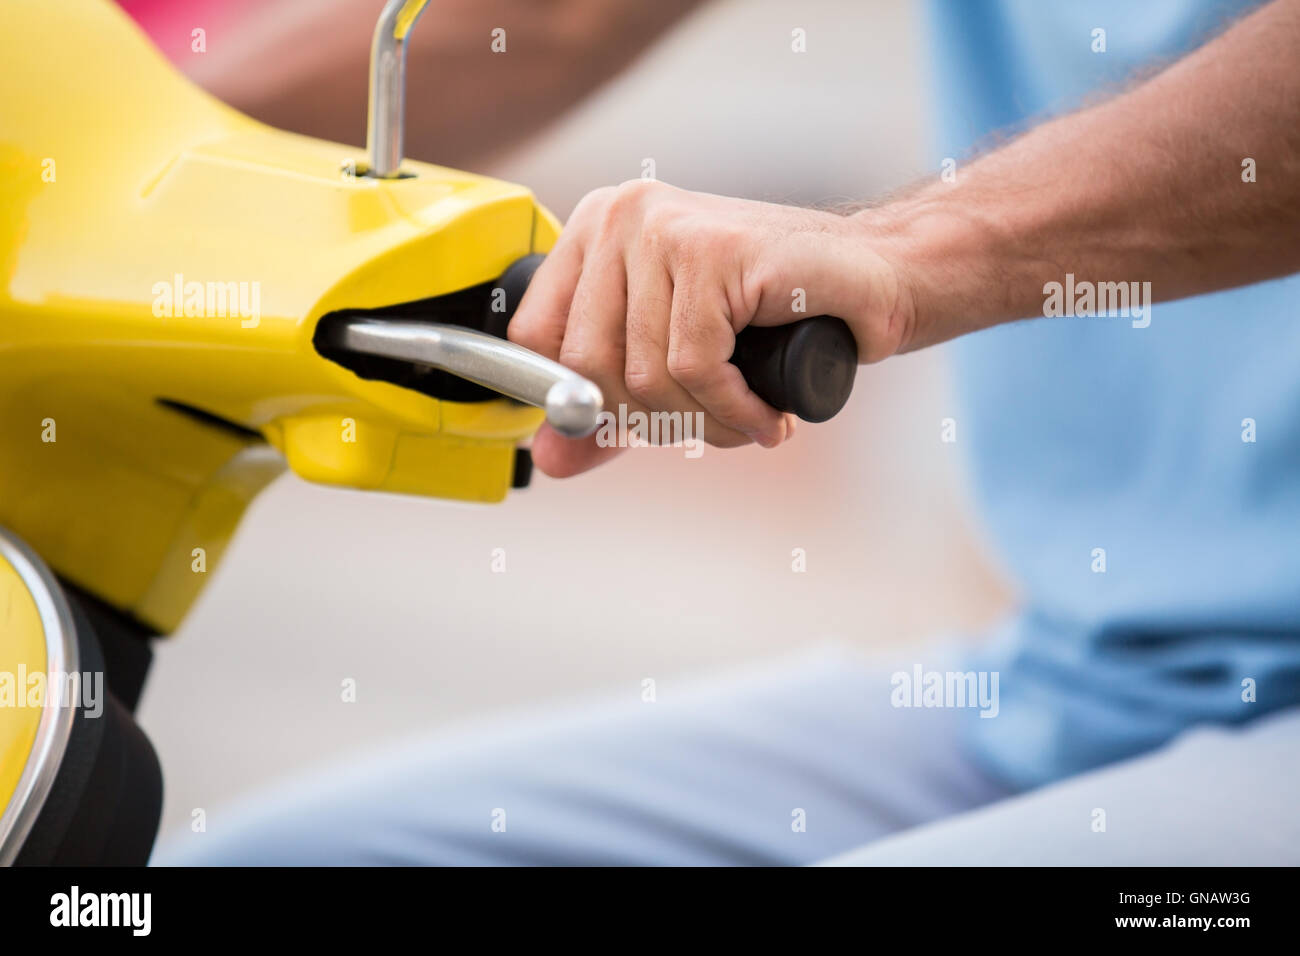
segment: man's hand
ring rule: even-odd
[[[705,441],[725,448],[755,441],[770,449],[793,433],[794,419],[771,408],[748,388],[739,370],[729,363],[737,333],[749,324],[780,325],[823,313],[841,317],[853,328],[861,360],[871,363],[904,348],[912,325],[911,301],[896,269],[874,248],[868,224],[862,218],[683,191],[654,181],[634,181],[588,194],[575,210],[558,243],[541,266],[509,327],[510,340],[558,361],[595,381],[603,389],[608,409],[705,413]],[[598,447],[594,437],[571,441],[544,427],[533,444],[534,461],[546,473],[559,478],[585,471],[619,451]]]

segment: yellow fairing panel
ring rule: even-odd
[[[335,309],[380,307],[437,296],[495,279],[515,258],[551,247],[559,227],[524,188],[427,164],[405,163],[408,179],[380,181],[346,175],[343,164],[363,161],[359,150],[271,130],[222,105],[181,78],[116,7],[105,0],[6,0],[0,40],[0,398],[0,522],[24,537],[57,573],[165,632],[177,624],[213,568],[248,501],[284,466],[316,482],[480,501],[499,501],[510,487],[515,446],[540,424],[542,412],[501,401],[469,405],[440,401],[388,384],[366,381],[318,356],[311,342],[317,319]]]

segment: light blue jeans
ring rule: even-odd
[[[1239,729],[1195,728],[1156,752],[1020,795],[984,775],[962,752],[958,731],[961,721],[980,718],[969,710],[891,705],[891,673],[911,670],[917,654],[896,663],[827,647],[719,679],[659,684],[652,702],[636,692],[543,717],[514,719],[468,732],[425,737],[285,783],[208,817],[206,833],[170,833],[155,854],[154,864],[364,865],[369,864],[713,865],[839,863],[867,864],[1298,864],[1300,858],[1300,712],[1286,712]],[[943,670],[947,655],[924,660],[925,670]]]

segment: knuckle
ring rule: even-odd
[[[659,193],[663,188],[663,184],[653,179],[635,178],[624,181],[615,187],[619,198],[628,201],[639,201],[648,196]]]
[[[626,213],[638,207],[646,196],[645,182],[640,180],[630,180],[619,184],[614,190],[609,203],[610,207]]]
[[[603,372],[603,366],[598,357],[592,353],[589,349],[572,346],[566,342],[561,348],[559,360],[561,364],[580,375],[589,378],[595,378]]]
[[[689,390],[706,384],[711,376],[711,371],[702,360],[696,349],[688,344],[671,348],[667,357],[667,370],[673,379]]]
[[[559,242],[576,241],[583,237],[590,235],[592,231],[602,224],[615,192],[615,187],[606,186],[590,191],[579,200],[569,217]]]
[[[628,393],[636,400],[649,407],[655,407],[665,390],[665,371],[645,362],[629,362],[624,378]]]
[[[624,182],[612,188],[605,203],[605,221],[619,223],[637,220],[645,214],[648,208],[647,202],[660,191],[660,184],[652,180],[633,179]]]
[[[668,207],[656,203],[646,210],[642,219],[642,241],[651,252],[663,254],[676,245],[679,237],[678,218]]]
[[[577,218],[607,208],[615,193],[615,187],[609,186],[603,186],[588,192],[578,203],[575,207],[572,218]]]

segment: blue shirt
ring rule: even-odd
[[[1039,318],[979,332],[950,345],[959,382],[958,444],[966,450],[977,500],[998,552],[1023,591],[1023,606],[978,666],[1000,672],[1000,714],[970,723],[975,752],[988,768],[1014,786],[1036,785],[1150,749],[1197,722],[1234,723],[1300,703],[1300,280],[1291,278],[1152,307],[1150,326],[1136,329],[1129,318]],[[1095,0],[1086,4],[1038,0],[930,0],[938,75],[934,99],[943,123],[933,169],[946,157],[962,158],[989,134],[1069,110],[1100,89],[1118,89],[1142,68],[1186,53],[1254,4],[1203,0]],[[1106,53],[1093,52],[1094,28],[1105,29]],[[1260,161],[1254,187],[1267,188],[1268,164]],[[1114,281],[1141,281],[1140,272]]]

